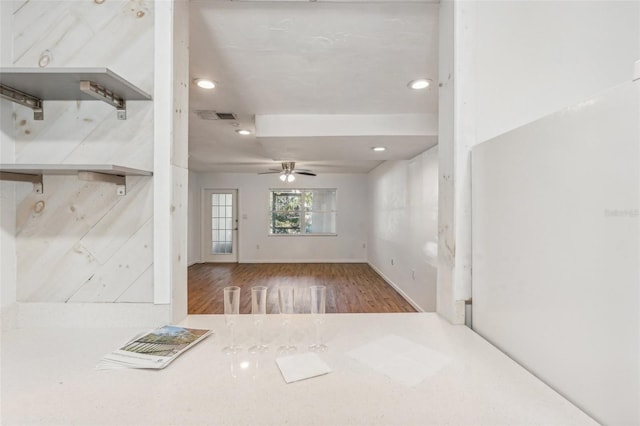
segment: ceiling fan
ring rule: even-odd
[[[311,176],[315,176],[317,175],[310,170],[304,169],[295,169],[295,162],[281,162],[282,169],[280,170],[274,168],[267,172],[262,172],[258,174],[271,174],[280,173],[280,180],[284,182],[294,182],[295,178],[294,174],[297,174]]]

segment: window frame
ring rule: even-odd
[[[268,193],[268,203],[269,207],[268,214],[268,230],[267,232],[269,237],[291,237],[338,236],[338,223],[337,225],[338,211],[337,205],[338,193],[337,188],[288,188],[269,188]],[[303,200],[305,192],[312,192],[314,191],[328,191],[333,192],[335,209],[331,210],[317,210],[305,208]],[[335,232],[306,232],[306,213],[314,213],[333,214],[335,218]],[[296,213],[299,219],[299,233],[273,233],[273,212],[280,212],[284,213],[291,212]],[[301,199],[300,208],[296,210],[274,210],[274,193],[278,192],[287,193],[293,193],[298,190]]]

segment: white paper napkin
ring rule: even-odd
[[[332,371],[330,368],[316,353],[306,353],[287,356],[277,358],[276,362],[286,382],[289,383],[301,380],[326,374]]]
[[[410,386],[414,386],[420,383],[425,379],[435,374],[450,362],[451,358],[443,354],[399,336],[388,335],[351,350],[348,355],[371,368],[399,382]]]

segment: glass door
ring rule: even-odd
[[[237,216],[237,190],[205,190],[203,200],[203,230],[204,234],[203,239],[204,244],[203,251],[203,261],[208,262],[238,262],[237,249],[238,219]]]

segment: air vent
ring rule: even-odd
[[[213,110],[194,110],[195,114],[202,120],[236,120],[237,118],[234,113],[229,113],[217,112]]]
[[[219,119],[216,112],[212,110],[196,110],[194,111],[199,118],[203,120],[217,120]]]
[[[235,120],[236,118],[236,116],[232,113],[225,113],[215,112],[216,116],[221,120]]]

